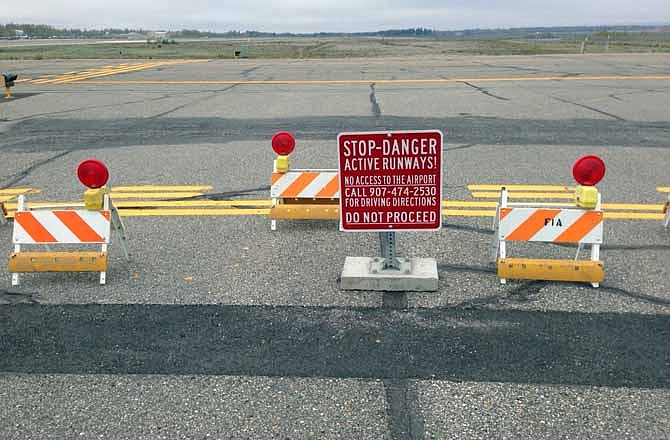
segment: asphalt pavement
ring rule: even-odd
[[[376,256],[379,244],[375,233],[341,233],[334,221],[281,221],[273,233],[267,215],[197,215],[125,216],[132,261],[127,261],[113,242],[106,287],[97,285],[97,274],[27,274],[12,288],[6,262],[11,249],[11,222],[0,226],[0,349],[0,437],[11,439],[81,438],[418,439],[670,438],[670,294],[669,283],[670,233],[657,218],[606,219],[602,253],[607,278],[601,287],[541,281],[498,283],[491,261],[491,218],[479,215],[446,215],[440,232],[398,234],[401,255],[437,258],[440,280],[438,293],[344,292],[338,285],[345,256]],[[583,154],[599,154],[609,167],[600,188],[604,202],[657,207],[668,199],[657,187],[670,187],[670,118],[667,107],[670,84],[670,56],[655,54],[455,57],[319,60],[219,60],[161,65],[121,60],[0,62],[0,71],[15,70],[23,80],[13,88],[15,99],[0,101],[0,187],[40,190],[26,195],[29,201],[76,201],[83,196],[75,171],[80,160],[95,156],[109,166],[112,186],[205,185],[212,189],[188,200],[221,201],[268,200],[273,154],[269,141],[275,131],[290,130],[298,141],[291,163],[298,168],[336,168],[336,134],[346,131],[442,129],[444,136],[444,200],[473,201],[472,184],[572,185],[571,164]],[[574,248],[547,244],[516,244],[507,251],[514,256],[574,259]]]

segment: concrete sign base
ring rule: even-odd
[[[400,265],[400,270],[390,269],[383,269],[384,258],[354,257],[346,257],[341,279],[341,290],[396,291],[438,291],[438,276],[436,260],[431,258],[398,258]]]

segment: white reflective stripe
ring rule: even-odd
[[[283,174],[277,182],[271,186],[271,197],[276,198],[281,197],[281,195],[302,173],[300,172],[290,172]]]
[[[319,192],[325,188],[332,178],[336,177],[337,173],[320,173],[304,190],[300,192],[299,197],[306,198],[314,198]]]
[[[508,235],[514,231],[534,213],[537,210],[533,208],[508,208],[512,210],[500,221],[499,228],[499,237],[502,241]]]
[[[529,241],[553,242],[558,236],[564,232],[584,215],[586,211],[570,210],[561,210],[561,212],[553,218],[553,223],[549,222],[546,226],[536,233]],[[561,226],[557,226],[560,220]]]
[[[111,230],[110,221],[103,215],[103,211],[76,211],[77,213],[99,236],[103,237],[105,243],[110,243],[110,228]]]
[[[582,239],[581,238],[580,243],[595,244],[601,244],[603,241],[603,223],[602,220],[599,224]]]
[[[55,238],[57,243],[79,243],[81,242],[78,237],[67,228],[53,213],[53,211],[31,211],[35,219]]]
[[[83,242],[54,214],[54,211],[28,211],[37,222],[53,236],[56,241],[53,243],[75,244]],[[103,215],[101,211],[66,211],[69,212],[74,212],[92,229],[104,239],[103,243],[109,243],[111,235],[111,222]],[[14,221],[13,242],[19,244],[31,244],[38,243],[22,227],[18,221]]]
[[[14,221],[13,238],[13,243],[20,244],[30,244],[35,242],[31,237],[22,227],[18,221]]]
[[[527,241],[536,242],[553,242],[563,233],[582,218],[586,213],[594,211],[575,209],[563,209],[549,222]],[[512,208],[510,212],[499,223],[499,239],[504,240],[509,235],[519,228],[522,224],[539,210],[545,208]],[[603,237],[603,224],[602,220],[578,242],[592,244],[598,244],[602,243]],[[560,227],[558,224],[560,220]]]

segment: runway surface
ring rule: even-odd
[[[81,203],[83,190],[74,173],[79,161],[93,156],[105,162],[111,171],[112,194],[127,227],[132,260],[128,263],[113,243],[106,287],[98,286],[96,274],[25,274],[19,287],[11,287],[6,261],[11,249],[11,222],[0,226],[0,348],[0,438],[288,438],[292,439],[595,438],[666,438],[670,432],[670,291],[669,287],[670,230],[662,228],[663,206],[670,191],[670,55],[583,55],[310,60],[113,60],[0,62],[0,70],[19,73],[14,99],[0,101],[0,198],[11,214],[22,192],[30,203]],[[290,130],[298,140],[290,161],[296,168],[336,168],[336,136],[345,131],[440,129],[445,134],[442,231],[398,234],[401,255],[437,258],[440,280],[438,293],[341,292],[338,279],[346,256],[376,256],[379,245],[376,234],[339,232],[335,221],[280,221],[276,232],[269,231],[271,136],[277,131]],[[572,163],[583,154],[599,154],[609,167],[600,188],[605,206],[605,283],[598,289],[576,284],[535,281],[500,284],[491,265],[492,219],[500,185],[512,185],[513,200],[563,204],[572,196]],[[510,255],[574,259],[575,250],[564,245],[511,245]]]

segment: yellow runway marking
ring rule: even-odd
[[[235,200],[215,201],[211,200],[193,201],[188,201],[118,201],[113,204],[118,208],[165,207],[238,207],[242,206],[261,207],[272,207],[272,200]]]
[[[644,211],[655,211],[662,212],[664,205],[662,204],[636,204],[614,203],[602,203],[603,210],[621,210]]]
[[[120,216],[125,217],[148,216],[232,216],[255,215],[269,215],[270,211],[269,209],[154,209],[150,210],[138,209],[123,209],[119,211]]]
[[[203,195],[203,192],[152,192],[148,193],[132,192],[123,192],[119,193],[111,192],[111,198],[115,200],[122,199],[146,199],[144,198],[152,199],[175,198],[197,197]]]
[[[0,189],[0,195],[16,195],[33,193],[37,193],[40,191],[39,190],[31,188],[8,188],[6,189]]]
[[[555,191],[560,192],[573,191],[576,189],[572,186],[546,185],[509,185],[501,184],[503,185],[491,184],[483,184],[481,185],[468,185],[467,188],[471,191],[500,191],[504,186],[509,191],[547,191],[545,192]]]
[[[616,212],[604,212],[602,216],[606,219],[616,219],[639,220],[661,220],[664,218],[664,214],[646,213],[638,213]]]
[[[574,193],[545,192],[509,192],[508,195],[510,199],[574,199]],[[478,198],[500,198],[500,192],[473,192],[471,197]]]
[[[495,217],[495,210],[462,210],[446,209],[442,209],[442,216],[455,216],[476,217]]]
[[[145,186],[120,186],[112,187],[112,192],[132,192],[136,191],[140,192],[157,191],[204,191],[213,189],[212,186],[193,185],[189,186],[179,186],[175,185],[171,186],[155,186],[147,185]]]
[[[311,85],[346,84],[368,84],[372,83],[381,84],[447,84],[468,82],[473,83],[502,82],[579,81],[613,81],[636,80],[670,80],[670,75],[642,75],[638,76],[628,75],[600,75],[598,76],[563,77],[484,77],[441,79],[353,79],[331,80],[97,80],[87,81],[87,84],[112,85],[158,85],[162,84],[173,85],[291,85]]]
[[[657,191],[663,193],[670,193],[670,187],[657,187]]]
[[[442,201],[442,206],[447,207],[465,207],[486,208],[493,208],[497,207],[497,202],[473,201]]]
[[[206,62],[209,60],[173,60],[171,61],[155,61],[129,65],[123,64],[116,66],[106,66],[102,68],[79,71],[69,72],[57,75],[50,75],[29,81],[34,84],[66,84],[78,82],[90,79],[114,75],[122,73],[126,73],[149,69],[157,67],[173,65]]]

